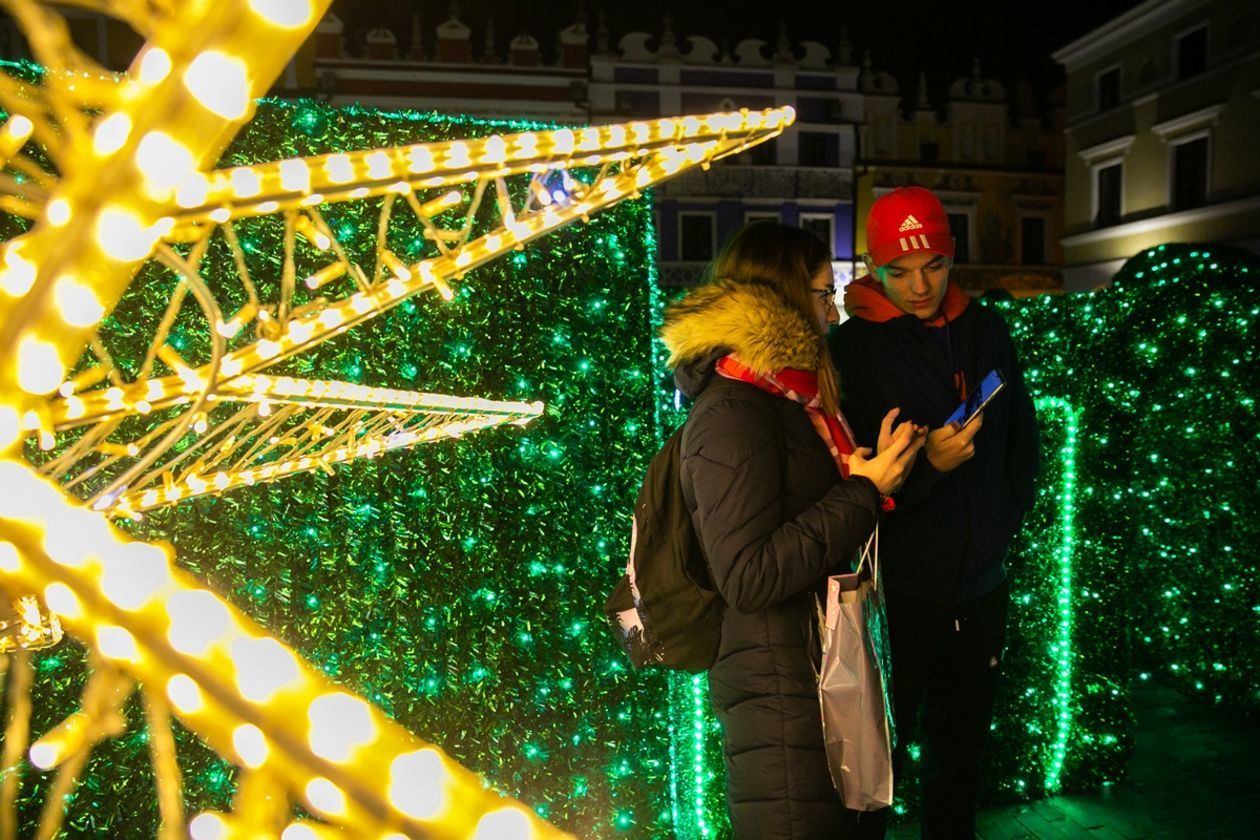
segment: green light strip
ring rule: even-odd
[[[706,788],[708,775],[705,765],[705,734],[708,712],[706,700],[707,690],[707,674],[697,674],[690,679],[692,696],[691,723],[692,770],[694,774],[692,791],[697,830],[701,838],[710,837],[711,829],[706,818]]]
[[[1057,726],[1045,783],[1047,793],[1059,790],[1072,722],[1071,691],[1073,650],[1072,645],[1073,616],[1072,611],[1073,573],[1072,562],[1076,541],[1074,533],[1077,441],[1080,412],[1065,400],[1055,397],[1041,397],[1034,400],[1037,411],[1046,414],[1057,413],[1064,426],[1064,440],[1060,453],[1060,462],[1063,470],[1059,513],[1060,537],[1054,555],[1058,565],[1058,594],[1059,622],[1057,639],[1050,649],[1057,663],[1054,687],[1054,704]]]

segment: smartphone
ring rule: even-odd
[[[944,424],[957,423],[960,429],[967,426],[1005,386],[1005,381],[1000,371],[995,369],[987,374],[957,409],[950,416]]]

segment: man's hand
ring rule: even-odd
[[[972,422],[962,429],[952,423],[932,431],[927,436],[925,447],[926,456],[933,467],[938,471],[944,473],[949,473],[975,455],[974,438],[982,426],[983,411]]]

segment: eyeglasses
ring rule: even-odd
[[[825,289],[812,289],[812,292],[819,297],[824,306],[828,307],[834,304],[837,293],[837,289],[832,285]]]

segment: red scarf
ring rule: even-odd
[[[853,435],[842,414],[831,416],[822,410],[818,392],[817,374],[813,371],[794,368],[786,368],[760,376],[741,362],[735,354],[720,357],[716,365],[716,372],[726,378],[746,382],[767,392],[793,400],[803,405],[816,431],[827,446],[843,478],[849,478],[848,459],[857,447]]]

